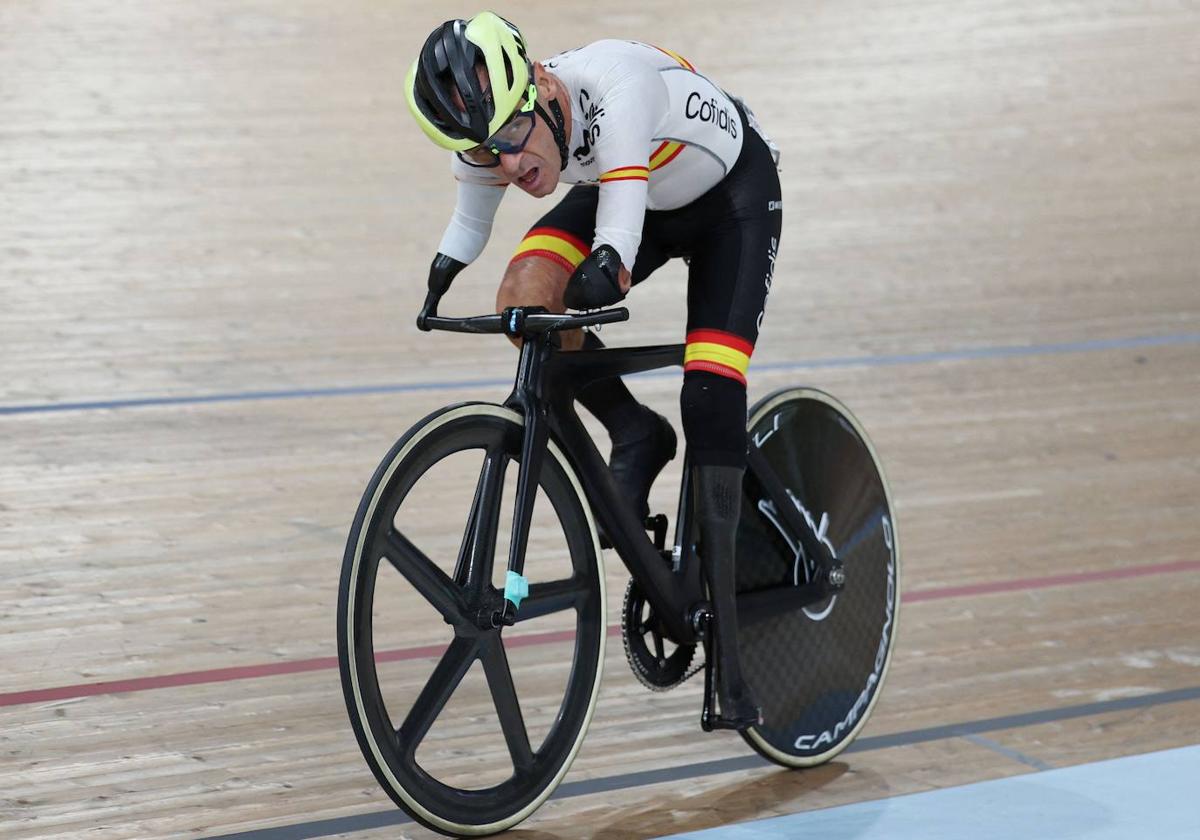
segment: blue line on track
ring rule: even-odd
[[[859,738],[843,754],[859,753],[1045,724],[1053,722],[1154,707],[1159,705],[1200,700],[1200,685],[1156,693],[1049,709],[1043,709],[1011,715]],[[722,773],[774,767],[756,753],[669,767],[564,783],[553,794],[552,799],[562,799],[693,779]],[[404,825],[412,821],[396,808],[381,811],[212,836],[206,840],[310,840],[382,827]],[[1011,836],[1038,836],[1027,832]],[[969,835],[960,832],[955,838]],[[793,834],[785,836],[809,836]]]
[[[510,386],[512,377],[438,381],[299,389],[264,390],[184,396],[139,398],[0,406],[0,416],[31,414],[258,401],[390,394]],[[868,367],[979,360],[1195,344],[1200,343],[1200,333],[1180,333],[1160,336],[1148,336],[1020,346],[997,346],[968,349],[905,354],[858,356],[799,361],[755,364],[752,371],[759,373],[863,366]],[[646,372],[635,376],[648,378],[679,377],[678,370]]]

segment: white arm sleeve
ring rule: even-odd
[[[456,207],[439,245],[438,251],[466,264],[473,262],[482,252],[490,236],[495,215],[505,191],[503,185],[495,186],[459,181],[458,186]]]
[[[601,134],[596,140],[597,163],[601,172],[593,249],[602,244],[609,244],[618,251],[625,269],[632,271],[641,238],[647,201],[649,156],[652,138],[663,115],[668,109],[668,93],[657,72],[640,66],[628,69],[613,85],[604,91],[598,104],[604,109],[606,118]],[[621,130],[605,132],[603,128],[618,125]]]
[[[456,160],[452,168],[458,181],[456,206],[437,250],[465,264],[473,262],[482,252],[490,236],[495,215],[505,192],[506,182],[481,174],[461,173],[460,169],[469,168]]]

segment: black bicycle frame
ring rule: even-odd
[[[500,333],[523,338],[514,389],[504,404],[524,416],[524,430],[507,569],[522,574],[538,478],[550,435],[554,435],[576,472],[597,521],[648,600],[668,636],[681,645],[700,641],[706,604],[698,563],[692,561],[693,540],[687,456],[676,522],[672,563],[666,562],[616,484],[606,462],[574,409],[577,393],[597,380],[684,364],[684,344],[562,352],[559,348],[556,330],[627,319],[625,310],[609,310],[584,316],[552,315],[541,310],[512,309],[496,316],[455,319],[432,316],[425,321],[426,328],[485,333]],[[749,446],[748,467],[808,556],[816,559],[821,574],[804,586],[780,585],[738,595],[739,614],[745,609],[759,617],[812,604],[841,589],[844,575],[841,565],[816,539],[756,445]],[[507,600],[492,621],[509,625],[516,622],[517,607]]]
[[[701,628],[695,619],[705,600],[697,562],[692,562],[691,506],[688,502],[689,470],[685,466],[675,530],[674,563],[669,566],[663,559],[616,484],[606,462],[574,409],[575,397],[584,388],[597,380],[683,364],[684,345],[670,345],[557,352],[550,341],[528,340],[523,344],[518,376],[508,405],[522,411],[526,418],[517,505],[510,548],[510,568],[519,573],[527,541],[534,483],[528,477],[537,474],[549,431],[553,433],[576,470],[594,515],[669,634],[677,643],[695,643]],[[777,586],[738,595],[739,610],[760,618],[818,601],[842,588],[842,567],[813,535],[758,447],[750,445],[747,463],[790,531],[823,571],[817,579],[803,586]]]
[[[648,537],[644,523],[636,517],[633,507],[617,486],[604,459],[575,411],[574,402],[579,391],[597,380],[683,364],[684,345],[658,346],[558,352],[550,351],[545,365],[541,398],[548,407],[552,428],[577,472],[596,519],[670,635],[678,643],[693,643],[698,637],[693,618],[704,597],[697,563],[688,562],[691,545],[690,505],[681,503],[676,524],[675,565],[668,564]],[[687,468],[683,493],[687,494]]]

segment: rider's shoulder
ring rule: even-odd
[[[632,69],[639,69],[644,66],[648,69],[653,69],[656,58],[662,57],[660,52],[656,57],[654,47],[637,41],[617,39],[603,39],[548,57],[540,62],[550,72],[600,72],[615,67],[623,66]]]
[[[635,41],[615,39],[603,39],[551,57],[541,62],[546,69],[560,78],[571,88],[588,88],[591,96],[604,95],[609,89],[642,89],[660,84],[658,62],[664,55],[651,46]]]

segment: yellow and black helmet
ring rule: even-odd
[[[445,22],[428,37],[417,60],[412,64],[405,82],[405,93],[410,110],[424,132],[438,145],[454,151],[463,151],[481,144],[506,123],[524,100],[533,101],[536,95],[525,42],[518,28],[491,11],[484,11],[467,20],[458,19]],[[486,82],[481,82],[477,70],[481,66],[486,72]],[[462,106],[455,102],[456,92]]]

